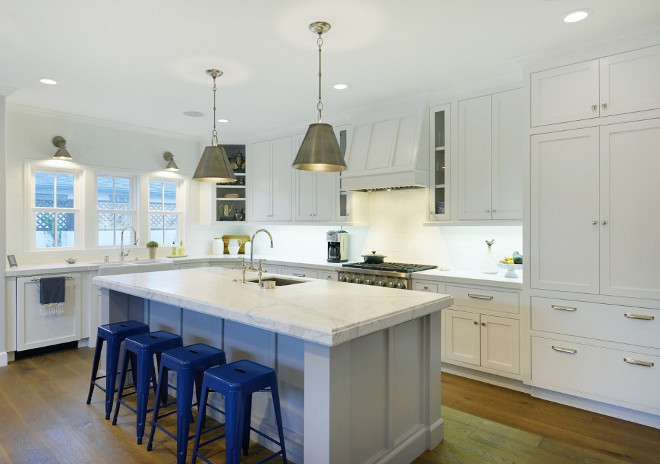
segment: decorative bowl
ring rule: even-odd
[[[77,262],[77,258],[66,258],[65,262],[66,261],[69,264],[73,264]]]

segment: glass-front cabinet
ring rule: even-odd
[[[450,161],[449,140],[450,104],[430,108],[430,147],[431,152],[430,157],[430,176],[429,185],[430,199],[429,220],[448,220],[450,217]]]
[[[246,184],[245,161],[245,145],[222,145],[226,152],[237,181],[234,183],[219,183],[215,184],[215,221],[244,221],[246,209]]]

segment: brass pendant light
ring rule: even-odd
[[[310,125],[295,159],[292,165],[294,169],[322,172],[336,172],[346,170],[347,166],[345,162],[332,126],[321,122],[321,114],[323,107],[321,99],[321,48],[323,43],[322,34],[331,29],[330,24],[325,22],[315,22],[309,25],[310,32],[318,34],[319,68],[318,72],[319,86],[319,94],[317,107],[318,113],[318,123]]]
[[[236,178],[231,167],[224,148],[218,145],[216,125],[216,78],[222,75],[222,71],[215,69],[210,69],[205,72],[213,78],[213,127],[211,145],[205,147],[204,151],[193,176],[194,180],[199,181],[219,183],[229,183],[236,182]]]

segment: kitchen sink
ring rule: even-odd
[[[295,284],[305,283],[307,281],[301,280],[290,279],[279,277],[265,277],[260,280],[263,282],[268,282],[273,281],[277,287]],[[246,279],[246,282],[253,283],[258,283],[259,279]]]

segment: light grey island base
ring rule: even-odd
[[[246,358],[276,368],[279,382],[287,453],[292,462],[318,464],[351,463],[408,463],[425,450],[434,448],[443,438],[443,421],[441,417],[440,362],[440,310],[453,304],[450,296],[348,284],[314,279],[300,279],[303,283],[265,290],[252,283],[240,283],[240,272],[218,268],[199,268],[114,276],[96,277],[93,282],[103,290],[103,323],[134,319],[149,323],[151,330],[167,330],[182,334],[185,344],[203,342],[225,349],[229,362]],[[277,435],[269,396],[256,394],[253,401],[252,424],[271,436]],[[253,433],[252,439],[269,447],[273,446]]]

